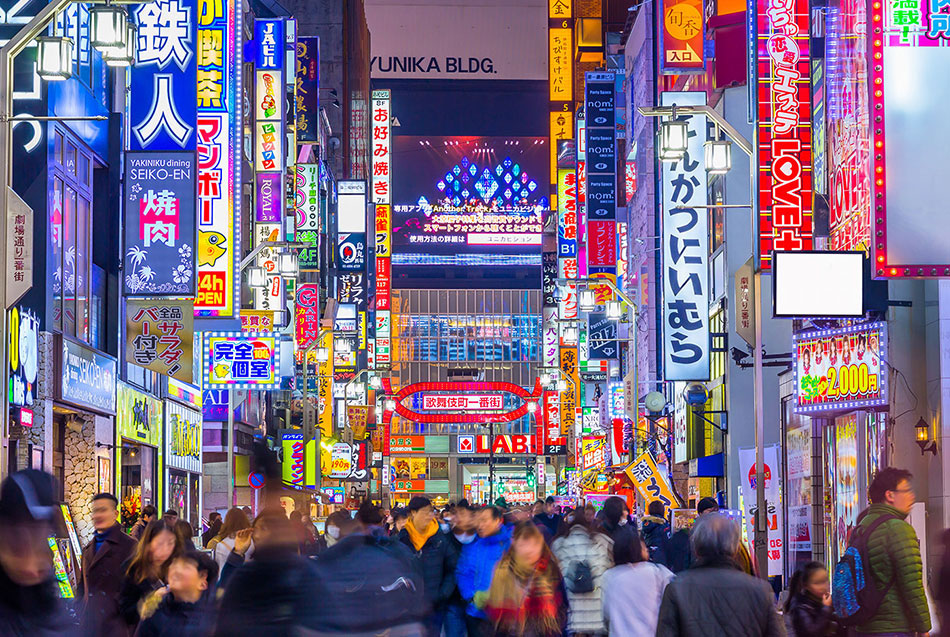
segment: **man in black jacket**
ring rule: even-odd
[[[196,550],[190,550],[173,560],[168,572],[168,585],[154,613],[143,619],[136,633],[136,637],[205,637],[214,626],[214,597],[213,592],[218,570],[216,562],[208,555]]]
[[[665,506],[660,500],[654,500],[648,504],[648,515],[643,518],[641,533],[641,537],[648,550],[652,562],[666,566],[669,562],[668,553],[670,534],[669,524],[665,517]]]
[[[411,499],[408,506],[408,520],[406,525],[398,535],[399,540],[411,550],[418,561],[423,575],[425,597],[433,609],[426,621],[427,629],[432,637],[436,637],[440,635],[445,612],[445,607],[456,587],[455,574],[458,555],[448,537],[440,530],[431,501],[427,497],[417,496]]]
[[[123,564],[130,558],[136,547],[136,541],[123,532],[118,522],[118,499],[110,493],[101,493],[94,496],[91,503],[91,517],[95,531],[92,541],[83,549],[81,557],[81,578],[77,597],[82,600],[82,625],[89,634],[122,634],[126,629],[126,624],[120,613],[118,601],[124,577]]]
[[[545,501],[541,512],[534,516],[533,520],[536,525],[540,526],[544,526],[549,530],[551,538],[557,535],[562,518],[563,517],[555,512],[555,501],[553,496],[548,496]]]
[[[740,538],[738,524],[716,512],[697,518],[690,536],[696,562],[693,567],[677,576],[665,590],[660,609],[656,637],[697,637],[726,635],[738,637],[760,637],[785,636],[784,628],[776,612],[772,589],[767,583],[744,573],[737,568],[734,557],[738,549]]]

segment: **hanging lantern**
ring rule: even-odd
[[[71,38],[63,37],[48,37],[42,36],[36,38],[37,50],[37,74],[46,81],[59,81],[69,79],[71,75],[73,59],[73,42]]]
[[[129,39],[128,24],[128,18],[126,10],[122,7],[109,4],[92,6],[89,11],[90,17],[90,42],[91,46],[102,53],[112,49],[125,51]]]

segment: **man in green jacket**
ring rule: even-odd
[[[911,485],[912,473],[888,466],[877,473],[869,488],[870,507],[858,517],[858,526],[868,526],[881,516],[893,516],[875,529],[868,540],[868,561],[873,580],[879,589],[890,587],[872,619],[857,628],[857,634],[871,636],[884,634],[898,636],[927,635],[932,626],[922,576],[922,563],[918,539],[912,526],[905,521],[915,501],[915,495]]]

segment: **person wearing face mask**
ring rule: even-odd
[[[341,528],[347,528],[345,527],[352,519],[347,510],[338,510],[328,516],[325,525],[325,536],[327,548],[334,546],[341,538]]]
[[[474,511],[465,504],[460,504],[453,508],[451,519],[451,529],[447,535],[456,554],[460,556],[464,547],[469,544],[476,538],[474,516]],[[467,605],[462,597],[457,584],[445,606],[445,615],[444,626],[447,637],[466,636],[465,611]]]
[[[34,470],[25,470],[9,475],[0,486],[0,635],[15,637],[49,637],[74,633],[56,589],[52,557],[47,539],[53,533],[55,508],[53,478],[48,474]]]
[[[624,499],[620,497],[614,496],[607,499],[602,510],[603,516],[602,529],[614,542],[615,546],[626,546],[632,543],[636,532],[632,525],[627,523],[627,508]]]
[[[426,621],[427,630],[432,637],[439,637],[445,612],[445,606],[456,587],[455,572],[458,556],[450,541],[439,527],[433,506],[428,498],[417,496],[411,499],[407,508],[408,518],[406,525],[398,535],[398,539],[412,551],[423,574],[424,590],[425,597],[432,607],[432,611]]]

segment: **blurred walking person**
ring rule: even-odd
[[[219,567],[219,571],[223,568],[228,556],[234,547],[236,534],[240,531],[251,527],[250,521],[242,509],[235,507],[227,511],[222,527],[217,536],[209,543],[208,548],[214,550],[214,558]]]
[[[81,602],[81,624],[88,635],[122,635],[127,629],[126,624],[119,611],[118,599],[124,576],[125,565],[135,550],[137,542],[123,532],[118,521],[118,499],[110,493],[100,493],[93,497],[91,503],[91,518],[94,529],[93,538],[81,553],[81,575],[77,597]]]
[[[666,513],[664,503],[658,500],[654,500],[648,504],[648,515],[644,516],[641,526],[641,537],[648,550],[652,562],[665,565],[669,564],[670,525],[665,517]]]
[[[607,622],[609,635],[620,637],[651,637],[655,634],[661,601],[666,588],[675,575],[664,566],[649,561],[648,550],[637,534],[618,536],[614,544],[615,566],[607,571],[603,579],[604,599],[604,616]]]
[[[173,559],[182,553],[182,543],[173,526],[162,519],[155,519],[148,524],[131,557],[127,562],[118,600],[120,612],[128,628],[129,634],[133,634],[141,618],[141,604],[148,595],[166,585],[168,569]]]
[[[136,541],[140,539],[145,528],[150,521],[156,518],[157,514],[157,510],[155,506],[149,504],[144,506],[141,510],[139,518],[133,526],[130,532],[131,537]]]
[[[0,485],[0,635],[7,637],[50,637],[75,633],[58,593],[51,553],[47,538],[54,534],[56,505],[52,476],[40,471],[29,469],[11,474]]]
[[[656,633],[656,637],[694,637],[727,635],[731,637],[758,637],[785,636],[785,630],[776,612],[773,591],[767,583],[740,571],[735,562],[740,536],[738,524],[716,512],[698,517],[689,535],[696,560],[690,569],[678,575],[666,588],[661,605]]]
[[[555,510],[555,500],[553,496],[548,496],[545,501],[541,505],[541,510],[535,514],[533,519],[536,525],[542,525],[547,528],[552,539],[558,532],[562,517]]]
[[[209,518],[209,527],[201,536],[201,540],[202,548],[209,548],[208,546],[211,540],[217,536],[223,524],[223,520],[221,514],[215,511],[210,513]]]
[[[216,562],[205,553],[195,550],[188,550],[173,560],[169,567],[167,587],[155,591],[152,595],[157,597],[155,610],[143,618],[134,637],[206,637],[213,630],[215,619],[214,597],[213,593],[218,571]]]
[[[638,546],[640,544],[635,525],[630,522],[626,502],[622,497],[612,496],[605,501],[602,511],[603,517],[602,529],[614,542],[615,547],[619,544],[625,546],[631,544],[636,536]]]
[[[474,517],[474,512],[466,505],[460,504],[453,508],[452,516],[446,516],[447,520],[451,517],[451,527],[448,536],[458,560],[464,546],[474,541],[476,537]],[[462,637],[466,636],[465,620],[467,603],[462,598],[456,579],[453,591],[446,605],[444,628],[447,637]]]
[[[604,574],[614,565],[613,552],[613,542],[607,535],[596,530],[588,520],[585,508],[576,507],[570,522],[564,526],[552,545],[552,550],[557,558],[564,577],[570,611],[568,615],[568,629],[572,634],[599,635],[606,634],[603,611],[603,595],[602,582]]]
[[[563,635],[567,624],[566,594],[563,585],[562,575],[555,559],[541,532],[532,521],[523,521],[516,526],[512,536],[511,545],[496,567],[487,598],[486,611],[496,636],[505,637],[553,637]]]
[[[495,568],[511,544],[511,531],[503,525],[503,513],[498,507],[489,506],[478,510],[475,517],[477,535],[476,539],[463,547],[459,557],[456,575],[460,594],[466,605],[466,626],[469,637],[481,637],[491,634],[492,628],[484,609]]]
[[[183,550],[196,550],[194,542],[194,532],[193,528],[189,522],[180,518],[174,526],[176,532],[182,544]]]
[[[426,620],[427,629],[431,637],[439,637],[449,599],[456,587],[455,573],[458,556],[451,542],[441,530],[437,521],[434,509],[430,500],[421,496],[414,496],[407,506],[408,522],[397,538],[412,551],[419,564],[423,576],[424,592],[427,601],[432,608],[432,612]]]
[[[671,534],[668,545],[667,556],[667,567],[675,574],[688,569],[694,560],[690,546],[690,531],[688,527],[684,527]],[[697,515],[701,516],[718,512],[718,502],[713,497],[702,497],[697,504]],[[740,552],[742,545],[740,541]]]
[[[825,565],[816,561],[807,563],[792,575],[789,586],[789,594],[784,610],[789,619],[795,637],[832,637],[838,634],[839,627],[832,606],[829,575]]]

